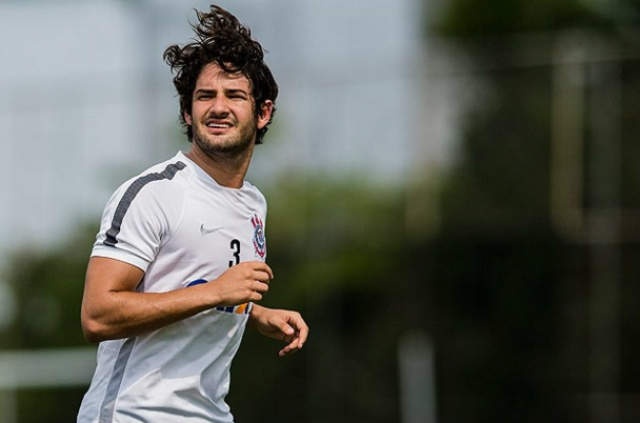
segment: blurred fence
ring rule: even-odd
[[[96,348],[77,348],[75,349],[58,349],[31,351],[6,351],[0,352],[0,420],[4,423],[18,423],[18,408],[16,391],[23,389],[38,389],[50,387],[58,388],[65,387],[87,387],[95,369],[96,357]]]

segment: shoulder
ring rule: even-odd
[[[191,173],[186,163],[177,156],[171,159],[152,166],[121,184],[114,194],[115,199],[120,202],[130,203],[135,200],[155,198],[159,200],[164,198],[176,200],[180,193],[183,192]]]
[[[179,159],[179,157],[175,157],[171,159],[155,165],[147,169],[136,176],[130,179],[124,184],[128,190],[140,190],[148,186],[152,187],[156,186],[155,182],[161,182],[164,188],[173,186],[178,187],[182,186],[189,178],[192,172],[184,161]]]
[[[178,156],[150,167],[144,171],[126,181],[119,186],[106,204],[103,214],[103,220],[114,222],[119,226],[129,221],[154,220],[173,221],[181,215],[190,177],[188,166]]]
[[[153,259],[156,249],[171,232],[180,220],[184,207],[189,178],[187,164],[174,158],[153,166],[121,184],[108,201],[103,213],[100,230],[96,244],[111,247],[117,246],[147,263]]]

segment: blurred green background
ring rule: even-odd
[[[221,2],[267,40],[268,57],[283,91],[276,122],[257,152],[250,178],[268,197],[268,261],[277,275],[264,304],[301,310],[311,328],[311,337],[303,351],[285,360],[277,358],[278,344],[249,331],[234,363],[229,401],[238,422],[636,422],[640,420],[639,310],[640,232],[640,3],[636,0],[543,0],[263,1]],[[57,2],[55,9],[36,1],[0,1],[0,16],[24,17],[24,32],[1,29],[0,111],[2,278],[0,301],[0,378],[8,382],[7,353],[63,350],[88,347],[79,327],[79,309],[85,268],[104,202],[119,183],[186,145],[176,123],[177,105],[160,54],[166,44],[188,40],[186,21],[203,1],[179,7],[163,1]],[[46,11],[40,22],[60,22],[64,11],[75,10],[86,26],[93,6],[101,17],[114,15],[141,33],[66,28],[80,38],[91,34],[90,50],[60,43],[58,56],[67,61],[65,49],[84,62],[98,61],[95,69],[72,74],[52,63],[25,62],[25,75],[17,71],[16,47],[41,58],[39,40],[55,33],[55,27],[29,26],[31,16]],[[74,421],[86,384],[10,386],[0,383],[0,402],[8,423]],[[138,44],[119,48],[123,65],[110,70],[103,44],[113,37]],[[62,119],[51,110],[66,91],[81,97],[79,105],[67,105]],[[60,211],[54,205],[65,201],[76,206]],[[128,76],[122,81],[111,78],[120,71]],[[51,72],[60,74],[58,79],[41,79]],[[97,141],[105,150],[89,150]]]

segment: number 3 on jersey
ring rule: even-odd
[[[229,268],[240,263],[240,243],[238,239],[233,239],[230,243],[230,248],[232,251],[233,256],[233,260],[228,260]],[[248,313],[249,309],[248,308],[248,303],[238,305],[235,309],[235,313],[238,314]],[[225,307],[227,308],[218,307],[219,310],[223,310],[229,312],[234,312],[234,307]]]
[[[240,263],[240,244],[239,240],[235,239],[232,239],[230,243],[230,247],[233,253],[233,260],[229,260],[229,267],[231,267]]]

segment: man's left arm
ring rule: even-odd
[[[249,326],[256,329],[260,333],[268,337],[285,342],[287,345],[279,351],[279,356],[282,357],[295,352],[301,349],[306,341],[308,336],[309,329],[299,312],[294,311],[268,308],[253,303],[249,319]]]

